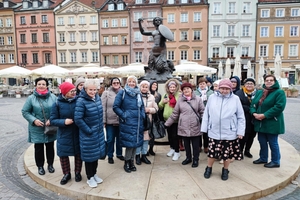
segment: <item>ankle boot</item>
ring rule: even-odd
[[[136,155],[136,163],[137,165],[141,165],[141,160],[140,155]]]
[[[207,179],[209,179],[211,175],[212,171],[212,167],[208,167],[208,165],[205,170],[204,177]]]
[[[151,164],[151,161],[148,160],[145,154],[143,154],[141,158],[141,162],[144,162],[146,164]]]
[[[153,146],[150,146],[148,153],[153,156],[155,156],[155,152],[153,150]]]
[[[124,170],[128,173],[132,172],[131,171],[130,166],[130,160],[125,160],[124,163]]]
[[[229,170],[224,168],[223,166],[222,171],[221,179],[225,181],[226,180],[228,179]]]
[[[132,171],[136,171],[137,170],[134,164],[134,160],[130,160],[130,170]]]

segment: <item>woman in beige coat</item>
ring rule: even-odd
[[[156,102],[155,103],[155,98],[150,92],[150,83],[147,81],[142,81],[140,84],[140,89],[142,96],[143,101],[145,108],[146,115],[150,118],[151,123],[152,121],[152,114],[154,114],[157,112],[158,108],[158,106]],[[136,163],[137,165],[141,165],[141,162],[144,162],[146,164],[150,164],[152,163],[148,160],[146,156],[148,148],[149,140],[150,140],[149,133],[150,130],[146,130],[148,131],[144,131],[144,138],[143,145],[137,148],[136,151]]]

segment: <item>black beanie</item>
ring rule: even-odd
[[[113,81],[113,80],[117,79],[121,85],[121,82],[119,78],[117,77],[113,77],[112,79],[111,77],[110,84],[111,86]]]
[[[252,78],[248,78],[244,80],[244,83],[249,82],[253,82],[255,86],[255,84],[256,84],[254,79]]]

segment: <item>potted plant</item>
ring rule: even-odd
[[[294,87],[293,87],[289,89],[291,93],[291,97],[298,97],[299,93],[298,89]]]

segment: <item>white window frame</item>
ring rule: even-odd
[[[103,19],[102,22],[102,28],[108,28],[109,26],[109,24],[108,19]]]
[[[182,5],[183,4],[185,4],[189,1],[185,0],[181,0]]]
[[[250,36],[250,25],[246,24],[244,25],[242,25],[242,36],[246,37]]]
[[[85,16],[80,16],[79,19],[79,24],[84,25],[82,24],[86,24]]]
[[[11,36],[7,36],[7,44],[9,45],[13,45],[13,37]]]
[[[291,15],[292,17],[296,17],[300,16],[300,9],[298,8],[292,8],[291,11]]]
[[[266,18],[270,17],[270,9],[261,9],[261,18]]]
[[[268,49],[269,46],[266,44],[260,44],[259,47],[259,57],[268,57],[268,51],[269,47]]]
[[[122,45],[126,45],[127,43],[127,36],[123,36],[125,35],[121,36],[121,43]]]
[[[175,14],[173,13],[169,13],[167,16],[167,22],[170,23],[175,23]]]
[[[109,55],[105,55],[103,56],[104,60],[104,64],[106,65],[109,65],[110,63],[110,59]]]
[[[138,21],[139,18],[142,18],[142,12],[134,12],[134,21]]]
[[[299,36],[299,26],[290,26],[290,37],[294,37]]]
[[[174,0],[168,0],[168,4],[174,4]]]
[[[8,63],[14,63],[14,54],[10,53],[12,54],[8,54]]]
[[[128,64],[128,55],[122,55],[122,64]]]
[[[218,25],[213,25],[213,37],[220,37],[220,27],[222,26]]]
[[[134,42],[141,42],[143,38],[141,33],[139,32],[141,31],[135,31],[134,34]]]
[[[213,14],[221,14],[221,2],[214,2],[213,5]]]
[[[69,25],[74,25],[75,24],[74,17],[72,16],[70,16],[68,17]]]
[[[0,27],[3,27],[4,26],[3,21],[3,19],[0,19]]]
[[[228,25],[228,26],[227,30],[228,28],[227,36],[231,37],[234,36],[235,36],[235,25]]]
[[[46,15],[42,15],[42,21],[41,19],[42,23],[48,23],[48,16]]]
[[[243,2],[243,13],[251,13],[251,9],[250,11],[251,7],[251,2]]]
[[[180,16],[180,22],[183,23],[187,23],[188,21],[188,13],[181,13]]]
[[[188,60],[188,51],[186,50],[181,50],[180,53],[180,59],[183,60]]]
[[[275,31],[274,36],[277,37],[284,37],[284,27],[282,26],[275,26],[275,30],[274,33]]]
[[[226,49],[226,51],[227,57],[231,57],[235,56],[235,54],[236,48],[232,46],[228,46]],[[232,49],[232,53],[231,51]]]
[[[112,19],[111,22],[111,27],[118,27],[118,19]]]
[[[58,25],[64,25],[64,18],[62,17],[58,17]]]
[[[25,16],[21,16],[20,19],[20,24],[24,24],[22,25],[26,24],[26,20]]]
[[[112,44],[114,45],[118,45],[118,36],[112,36]]]
[[[11,18],[7,18],[6,21],[6,27],[12,27],[12,19]]]
[[[3,63],[1,64],[6,63],[5,58],[5,54],[0,54],[0,63]]]
[[[77,62],[76,53],[77,52],[70,52],[70,62],[72,63]]]
[[[96,31],[91,31],[92,38],[91,41],[98,41],[98,32]]]
[[[108,11],[113,11],[114,9],[114,3],[110,3],[109,5],[108,3]]]
[[[94,16],[90,16],[90,24],[97,24],[97,16],[93,15]]]
[[[66,62],[66,53],[64,52],[60,52],[60,62]]]
[[[199,50],[194,50],[193,53],[193,59],[196,60],[201,60],[201,51]]]
[[[166,59],[171,60],[175,60],[175,56],[174,51],[168,51],[167,56],[168,58]]]
[[[201,12],[194,12],[194,16],[193,14],[194,18],[194,22],[201,22]]]
[[[127,27],[127,18],[121,18],[121,27]]]
[[[275,13],[275,17],[284,17],[285,15],[285,9],[281,8],[277,8],[279,9],[276,9]]]
[[[109,37],[108,36],[104,36],[103,39],[103,45],[109,45]]]
[[[278,52],[280,56],[283,56],[283,46],[284,48],[283,44],[274,44],[274,55],[275,57]],[[277,48],[279,48],[280,47],[279,51],[280,49],[280,53]]]
[[[149,0],[149,3],[157,3],[157,0]]]
[[[212,57],[215,58],[219,57],[220,55],[220,47],[213,47],[212,50]]]
[[[70,37],[70,41],[69,39],[70,42],[75,42],[76,41],[75,38],[76,40],[75,36],[75,32],[71,32],[69,33]]]
[[[81,37],[81,42],[86,42],[87,41],[87,37],[85,36],[87,36],[86,32],[80,32],[80,37],[81,35],[80,39]]]
[[[228,2],[228,13],[233,14],[237,13],[236,12],[236,2]]]
[[[135,62],[138,63],[142,63],[142,52],[135,52]]]
[[[269,27],[267,26],[262,26],[264,27],[260,27],[260,37],[269,37]],[[265,30],[267,31],[264,31]]]
[[[59,33],[59,42],[65,42],[65,33]]]
[[[182,31],[180,33],[180,41],[188,41],[189,37],[188,39],[188,31],[186,30]]]
[[[289,44],[289,56],[298,56],[298,51],[299,45],[297,44]]]
[[[201,40],[201,31],[199,30],[194,30],[193,33],[193,40],[197,40],[197,41]]]
[[[98,62],[99,60],[99,56],[98,51],[92,51],[92,62]]]
[[[117,55],[113,55],[113,63],[114,65],[118,65],[119,63],[119,56]]]
[[[43,33],[43,42],[50,42],[50,33]]]
[[[242,55],[245,55],[243,56],[248,57],[249,56],[249,52],[250,48],[248,47],[242,47],[242,50],[241,48]]]
[[[88,58],[87,60],[87,52],[86,51],[82,51],[81,54],[81,62],[87,62]]]
[[[149,18],[153,18],[157,17],[157,12],[155,11],[148,11],[148,16]]]
[[[118,3],[117,6],[117,10],[124,10],[124,5],[121,1],[121,3]]]
[[[143,0],[135,0],[135,3],[138,4],[142,4],[143,2]]]

